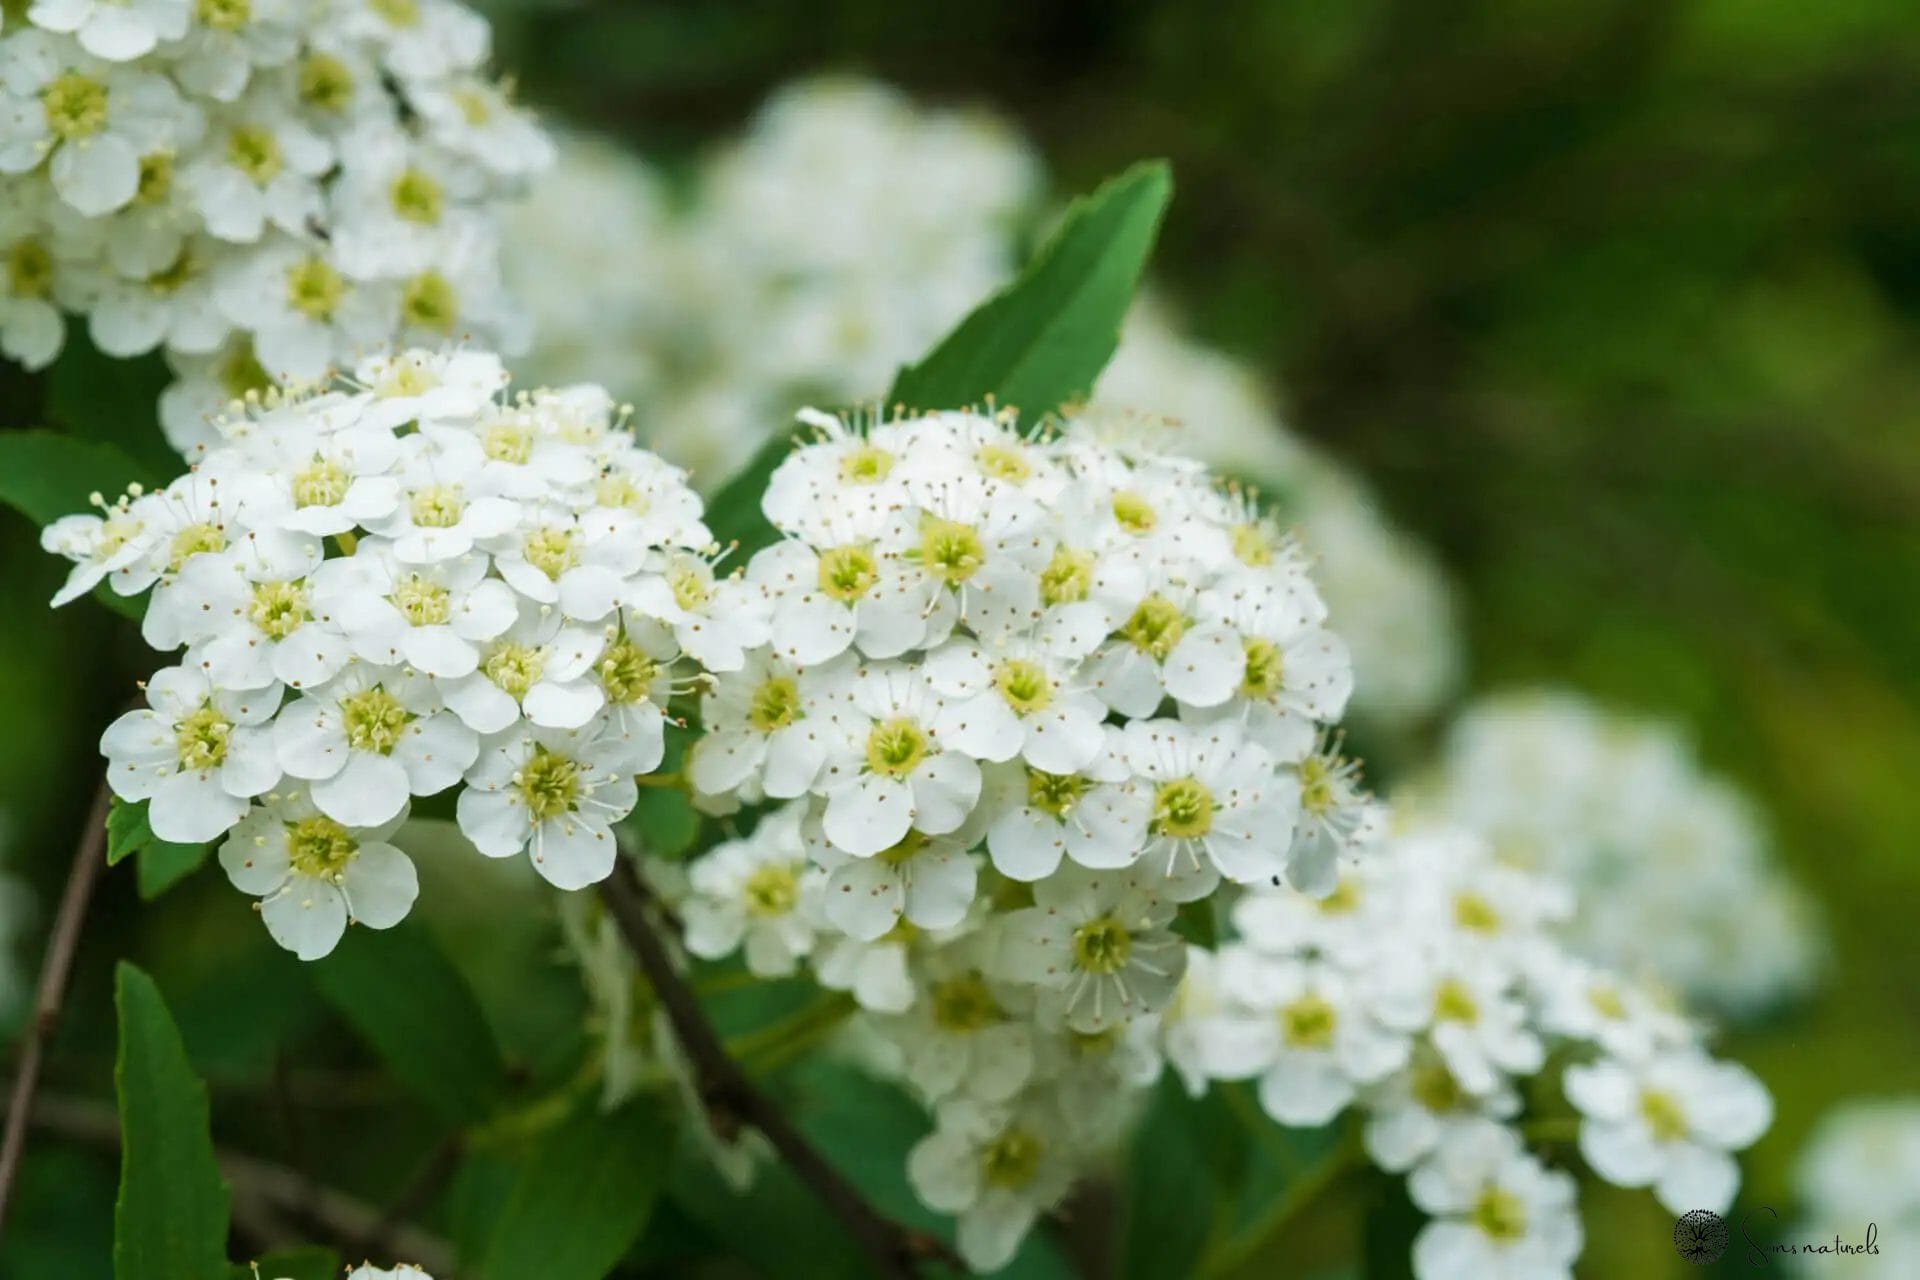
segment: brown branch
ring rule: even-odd
[[[305,1174],[258,1157],[223,1149],[215,1151],[218,1165],[232,1188],[235,1221],[252,1225],[268,1247],[300,1243],[300,1233],[288,1230],[288,1222],[336,1241],[364,1240],[384,1223],[379,1209],[343,1193],[314,1185]],[[35,1126],[68,1139],[107,1149],[117,1149],[120,1143],[118,1117],[112,1106],[86,1099],[51,1095],[42,1099],[33,1120]],[[395,1259],[413,1263],[437,1276],[452,1276],[456,1264],[452,1247],[443,1239],[414,1227],[396,1226],[385,1233]]]
[[[924,1262],[935,1261],[960,1269],[960,1264],[938,1238],[896,1222],[879,1211],[814,1148],[770,1098],[760,1091],[728,1054],[648,917],[653,898],[626,857],[619,858],[611,877],[599,886],[609,911],[659,1000],[692,1067],[698,1091],[716,1132],[728,1139],[744,1126],[757,1129],[798,1177],[845,1226],[882,1277],[915,1280]]]
[[[97,791],[75,851],[72,866],[44,953],[33,1015],[26,1027],[8,1108],[4,1136],[0,1141],[0,1238],[4,1237],[6,1214],[22,1157],[45,1049],[58,1023],[86,911],[105,861],[106,820],[111,796],[104,780]]]

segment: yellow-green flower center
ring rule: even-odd
[[[266,636],[276,641],[286,638],[311,618],[305,583],[296,580],[257,583],[254,587],[248,609],[249,620]]]
[[[933,983],[929,990],[933,1021],[939,1028],[956,1033],[973,1033],[1004,1021],[1005,1014],[986,981],[978,973],[970,972],[964,975]]]
[[[1324,816],[1336,807],[1338,798],[1334,785],[1337,773],[1325,758],[1317,754],[1309,756],[1299,764],[1298,773],[1303,811],[1316,816]]]
[[[169,544],[169,569],[177,573],[189,559],[198,554],[223,550],[228,545],[223,527],[210,522],[196,522],[185,526],[176,532]]]
[[[1269,701],[1282,691],[1284,678],[1283,655],[1278,645],[1264,639],[1252,638],[1244,642],[1245,668],[1240,688],[1241,695],[1257,701]]]
[[[1231,536],[1231,546],[1234,554],[1242,563],[1252,567],[1262,567],[1271,564],[1275,556],[1274,540],[1266,525],[1258,521],[1250,521],[1234,527]]]
[[[603,652],[597,666],[599,677],[608,700],[615,705],[626,705],[640,702],[649,698],[660,671],[659,664],[623,631]]]
[[[42,104],[49,130],[62,141],[83,140],[103,131],[108,119],[109,94],[106,85],[76,71],[68,71],[48,83],[42,92]]]
[[[1028,659],[1009,659],[998,665],[993,674],[993,682],[1010,708],[1017,714],[1024,716],[1044,710],[1053,700],[1054,684],[1042,666]]]
[[[212,29],[229,32],[237,31],[245,27],[251,19],[251,0],[196,0],[196,16],[201,24]]]
[[[1015,484],[1022,484],[1032,476],[1032,466],[1024,450],[1012,446],[997,444],[987,444],[978,449],[975,456],[977,464],[984,474],[995,479]]]
[[[1492,934],[1499,931],[1502,921],[1498,910],[1482,895],[1471,892],[1460,892],[1454,898],[1454,916],[1456,924],[1464,930],[1484,934]]]
[[[157,296],[170,296],[204,273],[205,264],[189,245],[182,250],[170,265],[154,272],[146,278],[145,283],[150,291]]]
[[[313,52],[302,59],[297,70],[297,93],[302,101],[317,110],[333,113],[343,112],[352,101],[354,90],[353,76],[346,64],[332,54]]]
[[[258,186],[265,186],[282,172],[284,161],[282,152],[275,134],[266,127],[254,125],[241,125],[229,134],[227,150],[228,163],[247,177]]]
[[[333,506],[344,500],[351,478],[346,471],[331,460],[317,457],[294,474],[291,486],[291,494],[296,507]]]
[[[526,562],[550,579],[556,581],[567,571],[578,563],[579,553],[572,529],[556,526],[543,526],[527,533],[523,541],[523,556]]]
[[[1184,777],[1163,783],[1157,788],[1150,825],[1154,835],[1177,840],[1202,838],[1211,831],[1216,803],[1209,788],[1195,778]]]
[[[442,274],[432,269],[411,278],[404,289],[401,302],[401,316],[408,326],[449,334],[459,322],[459,304],[455,290]]]
[[[1150,595],[1142,601],[1121,628],[1120,636],[1157,662],[1162,662],[1184,635],[1186,620],[1178,605],[1160,595]]]
[[[866,750],[867,765],[872,772],[896,779],[909,775],[924,760],[930,744],[927,736],[915,720],[903,716],[877,723],[869,732]]]
[[[864,443],[848,452],[841,460],[839,467],[839,478],[843,483],[857,485],[869,485],[878,483],[886,478],[894,465],[894,456],[887,451],[869,443]]]
[[[1336,1008],[1317,994],[1308,993],[1280,1009],[1279,1019],[1282,1038],[1289,1047],[1304,1049],[1325,1049],[1333,1043],[1338,1020]]]
[[[1686,1139],[1691,1131],[1685,1111],[1678,1099],[1668,1092],[1648,1088],[1642,1090],[1639,1103],[1641,1113],[1655,1141],[1664,1143],[1677,1142]]]
[[[140,158],[138,183],[135,197],[136,203],[149,206],[159,204],[171,194],[175,170],[175,157],[172,151],[156,151]]]
[[[878,566],[872,553],[863,546],[851,545],[825,550],[819,557],[818,579],[821,590],[834,599],[844,602],[852,602],[865,596],[878,581]]]
[[[595,502],[602,507],[626,509],[644,514],[651,506],[650,499],[625,475],[613,473],[602,476],[597,482]]]
[[[1132,491],[1121,491],[1114,496],[1111,507],[1116,523],[1127,533],[1138,536],[1151,532],[1157,525],[1157,514],[1153,506],[1144,496]]]
[[[292,868],[299,874],[332,880],[337,878],[358,853],[358,843],[343,825],[325,816],[316,815],[285,824],[287,851]]]
[[[886,864],[893,867],[899,867],[917,856],[928,845],[928,837],[917,830],[910,829],[903,838],[877,855]]]
[[[418,0],[369,0],[369,7],[390,26],[400,29],[411,28],[419,22],[420,15]]]
[[[1042,599],[1047,605],[1054,606],[1084,601],[1090,595],[1095,559],[1091,553],[1081,552],[1063,546],[1056,549],[1040,576],[1040,591]]]
[[[1629,1012],[1626,1002],[1620,990],[1612,984],[1604,981],[1595,983],[1588,990],[1588,1001],[1591,1007],[1604,1018],[1615,1021],[1625,1019]]]
[[[677,605],[684,611],[697,612],[705,607],[710,597],[708,579],[699,566],[689,561],[682,560],[675,563],[666,575],[670,590]]]
[[[770,733],[794,723],[801,715],[801,701],[795,681],[784,676],[771,676],[755,688],[749,697],[747,718],[750,725],[758,732]]]
[[[951,585],[961,583],[971,578],[985,564],[986,550],[977,530],[967,524],[930,515],[921,517],[919,557],[924,569]]]
[[[198,772],[218,767],[226,757],[233,726],[229,720],[211,705],[204,705],[175,724],[175,735],[178,766],[182,772]]]
[[[1357,880],[1349,875],[1342,875],[1329,894],[1315,903],[1321,915],[1351,915],[1360,907],[1362,896]]]
[[[491,424],[482,435],[483,452],[488,459],[515,465],[524,465],[530,460],[536,440],[534,428],[524,423],[513,420]]]
[[[477,127],[487,122],[493,114],[492,102],[486,92],[479,88],[469,86],[455,89],[451,96],[461,112],[463,119],[468,125]]]
[[[339,704],[346,738],[351,749],[389,756],[413,717],[395,696],[377,685],[342,698]]]
[[[230,350],[221,361],[218,372],[219,383],[230,399],[241,400],[252,394],[264,393],[273,385],[272,380],[256,356],[250,341],[243,341]]]
[[[458,524],[464,513],[464,498],[460,488],[453,486],[429,486],[415,492],[409,501],[409,513],[414,525],[431,528],[449,528]]]
[[[1029,807],[1048,814],[1058,820],[1064,820],[1078,804],[1089,786],[1088,780],[1082,776],[1055,774],[1029,767],[1027,774],[1027,802]]]
[[[545,659],[541,649],[506,641],[496,646],[490,651],[482,664],[482,670],[490,681],[516,700],[521,700],[541,677]]]
[[[1039,1138],[1024,1129],[1010,1128],[996,1137],[981,1153],[981,1179],[987,1186],[1015,1190],[1030,1184],[1036,1175],[1043,1152],[1043,1145]]]
[[[1442,981],[1436,989],[1433,1014],[1435,1020],[1442,1022],[1456,1022],[1468,1025],[1477,1023],[1479,1016],[1478,1002],[1469,988],[1457,979],[1450,978]]]
[[[1495,1185],[1489,1184],[1481,1191],[1469,1215],[1469,1219],[1476,1228],[1493,1240],[1507,1242],[1524,1238],[1527,1232],[1527,1218],[1525,1206],[1518,1196]]]
[[[409,574],[396,583],[391,600],[411,626],[445,625],[451,615],[451,595],[446,587],[418,574]]]
[[[1071,949],[1074,964],[1079,970],[1102,975],[1115,973],[1125,967],[1131,954],[1132,941],[1131,932],[1111,916],[1102,916],[1089,921],[1077,927],[1072,934]]]
[[[444,208],[444,193],[440,184],[429,175],[417,169],[409,167],[394,180],[390,193],[393,208],[397,216],[407,221],[423,225],[437,225],[441,219]]]
[[[298,312],[317,321],[329,321],[344,298],[347,288],[346,282],[334,268],[322,258],[315,256],[303,259],[289,269],[286,276],[288,306]]]
[[[1435,1114],[1448,1114],[1463,1108],[1469,1097],[1442,1060],[1437,1057],[1428,1057],[1414,1066],[1409,1077],[1409,1094],[1423,1109]]]
[[[742,895],[748,914],[760,918],[774,918],[790,914],[798,904],[800,879],[795,865],[788,863],[768,863],[755,868],[746,879],[742,888]]]
[[[536,823],[543,823],[563,816],[576,808],[582,789],[579,763],[544,746],[537,746],[513,780],[529,814]]]
[[[10,246],[6,259],[8,292],[14,297],[20,299],[44,299],[50,296],[54,284],[55,272],[53,256],[38,240],[22,239]]]

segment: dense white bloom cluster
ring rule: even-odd
[[[1119,1134],[1159,1064],[1152,1028],[1180,984],[1188,951],[1175,915],[1227,884],[1293,884],[1305,895],[1329,892],[1357,843],[1366,806],[1354,770],[1326,739],[1352,685],[1349,665],[1299,553],[1277,527],[1194,465],[1071,421],[1056,435],[1023,435],[1005,417],[944,413],[854,426],[811,414],[819,439],[795,450],[770,480],[763,507],[782,537],[747,563],[742,584],[759,598],[768,640],[710,683],[687,773],[698,798],[714,809],[772,803],[747,835],[717,845],[684,869],[654,867],[657,886],[680,910],[687,952],[709,960],[741,953],[751,974],[780,977],[806,966],[821,987],[849,993],[938,1121],[907,1170],[928,1204],[959,1216],[961,1251],[983,1269],[1004,1263],[1032,1223]]]
[[[162,420],[171,441],[191,458],[220,441],[206,420],[230,401],[279,379],[305,380],[389,340],[437,343],[472,334],[511,348],[526,335],[500,284],[497,220],[502,197],[550,160],[551,143],[483,72],[491,41],[486,20],[454,0],[33,0],[0,31],[0,350],[34,369],[53,361],[64,341],[64,313],[85,315],[95,345],[116,358],[163,350],[181,379],[162,399]]]
[[[147,683],[148,708],[123,715],[102,738],[112,790],[125,801],[148,802],[150,826],[160,839],[196,843],[224,838],[219,859],[236,886],[254,895],[273,938],[308,959],[332,950],[349,920],[384,928],[404,917],[418,889],[413,864],[391,841],[413,799],[456,788],[459,827],[486,856],[527,854],[548,882],[574,890],[606,877],[616,854],[609,827],[635,807],[635,777],[657,768],[682,654],[717,672],[742,662],[740,622],[721,619],[739,585],[712,581],[701,503],[678,470],[639,448],[602,390],[587,386],[506,397],[507,374],[490,354],[413,352],[364,360],[352,380],[332,389],[269,395],[219,425],[225,442],[173,483],[52,524],[42,543],[77,563],[56,604],[105,583],[120,596],[151,590],[141,631],[155,649],[186,653]]]
[[[1757,1219],[1753,1234],[1762,1241],[1794,1246],[1797,1252],[1785,1259],[1799,1276],[1829,1276],[1840,1270],[1875,1280],[1891,1280],[1911,1272],[1911,1250],[1920,1237],[1920,1097],[1901,1096],[1848,1101],[1821,1120],[1799,1159],[1796,1176],[1801,1215],[1793,1226]]]
[[[797,83],[773,96],[739,140],[704,164],[678,208],[668,211],[643,161],[584,139],[562,139],[559,162],[514,217],[507,276],[532,313],[538,340],[526,363],[531,374],[556,384],[622,369],[615,392],[640,407],[639,419],[663,433],[655,446],[704,480],[722,480],[807,403],[857,403],[882,394],[899,365],[922,354],[1010,275],[1017,260],[1016,229],[1040,190],[1040,168],[1026,143],[999,121],[981,113],[921,110],[892,88],[831,77]],[[821,192],[830,193],[831,216],[820,216]],[[616,251],[622,270],[604,269]]]
[[[1570,886],[1579,899],[1568,941],[1589,957],[1679,989],[1691,1000],[1729,1014],[1752,1014],[1805,988],[1818,966],[1819,943],[1806,900],[1771,862],[1767,841],[1751,804],[1729,785],[1704,774],[1686,740],[1672,727],[1623,719],[1569,694],[1536,692],[1493,697],[1470,709],[1455,725],[1436,775],[1418,786],[1409,801],[1488,836],[1502,862],[1541,870]]]
[[[1433,1218],[1415,1242],[1414,1268],[1421,1280],[1569,1276],[1582,1242],[1571,1176],[1551,1170],[1527,1150],[1523,1109],[1544,1102],[1534,1082],[1551,1061],[1564,1066],[1563,1092],[1579,1116],[1579,1151],[1590,1168],[1618,1186],[1649,1187],[1669,1211],[1726,1210],[1739,1183],[1733,1154],[1755,1141],[1772,1120],[1770,1096],[1745,1068],[1707,1056],[1699,1030],[1647,991],[1570,953],[1559,935],[1571,902],[1555,880],[1497,862],[1483,840],[1436,827],[1389,834],[1343,873],[1337,891],[1317,902],[1284,887],[1247,891],[1231,911],[1237,938],[1189,970],[1185,995],[1164,1021],[1164,1051],[1195,1092],[1209,1080],[1254,1080],[1262,1109],[1283,1126],[1322,1126],[1350,1107],[1365,1115],[1364,1148],[1380,1168],[1406,1173],[1413,1201]]]

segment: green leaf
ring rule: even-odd
[[[191,1066],[179,1033],[154,982],[136,967],[122,961],[115,973],[120,1045],[115,1070],[122,1143],[122,1170],[115,1220],[114,1268],[116,1280],[225,1280],[229,1195],[216,1163],[210,1135],[207,1093]]]
[[[195,871],[205,862],[211,851],[211,845],[189,845],[155,840],[140,848],[136,863],[137,892],[143,901],[152,901]]]
[[[673,1148],[673,1134],[662,1109],[647,1103],[634,1103],[606,1114],[589,1098],[568,1120],[542,1137],[525,1162],[494,1226],[481,1273],[483,1280],[515,1280],[538,1275],[544,1280],[601,1280],[644,1232],[662,1186]]]
[[[1237,1219],[1246,1159],[1246,1137],[1217,1091],[1198,1099],[1190,1098],[1171,1075],[1159,1082],[1133,1139],[1122,1196],[1121,1275],[1138,1279],[1199,1273],[1197,1265],[1209,1243],[1223,1237]]]
[[[150,480],[155,471],[142,465],[113,444],[87,440],[45,429],[0,432],[0,501],[16,509],[41,526],[66,515],[87,511],[91,494],[98,493],[110,501],[122,494],[129,483]]]
[[[181,457],[168,443],[158,426],[158,399],[172,378],[164,360],[157,355],[128,359],[107,356],[94,347],[83,326],[73,326],[57,361],[48,372],[47,413],[54,423],[77,436],[115,446],[165,479],[186,469]]]
[[[333,953],[309,966],[319,991],[378,1052],[395,1076],[450,1122],[465,1125],[485,1118],[501,1098],[507,1083],[506,1067],[491,1027],[466,981],[418,921],[405,921],[390,930],[352,929]]]
[[[1369,1280],[1412,1280],[1411,1258],[1413,1242],[1426,1219],[1411,1202],[1401,1178],[1383,1174],[1376,1178],[1366,1211],[1363,1242],[1364,1271]]]
[[[115,796],[111,800],[106,820],[107,838],[107,862],[109,866],[116,865],[154,839],[148,820],[148,801],[129,802]]]
[[[900,370],[887,402],[926,410],[976,405],[991,395],[999,404],[1019,406],[1030,420],[1087,395],[1118,344],[1120,329],[1151,250],[1171,192],[1171,175],[1164,161],[1141,162],[1073,205],[1057,231],[1011,285],[975,310],[920,363]],[[737,543],[743,557],[773,542],[777,536],[760,508],[768,481],[792,447],[791,435],[770,440],[707,504],[707,522],[718,543]]]
[[[236,1263],[229,1268],[228,1280],[337,1280],[341,1272],[340,1256],[332,1249],[315,1245],[307,1245],[273,1251],[253,1261],[253,1265]]]
[[[992,396],[1002,406],[1017,406],[1029,421],[1088,395],[1118,343],[1121,326],[1149,256],[1172,189],[1171,172],[1163,160],[1139,163],[1074,204],[1057,231],[1010,286],[974,311],[922,362],[900,370],[887,402],[929,410],[975,405]]]

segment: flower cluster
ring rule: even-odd
[[[1806,900],[1774,865],[1758,818],[1745,796],[1703,772],[1686,741],[1671,727],[1619,719],[1570,694],[1532,693],[1494,697],[1471,708],[1455,725],[1435,776],[1419,784],[1409,802],[1483,833],[1505,863],[1542,870],[1568,885],[1579,898],[1568,942],[1594,960],[1630,970],[1640,979],[1670,984],[1692,1000],[1728,1014],[1752,1014],[1806,988],[1818,967],[1819,943]]]
[[[852,994],[938,1121],[908,1170],[928,1204],[960,1215],[960,1248],[978,1266],[996,1267],[1129,1115],[1155,1016],[1175,995],[1188,947],[1173,927],[1178,911],[1227,885],[1289,883],[1308,896],[1332,890],[1366,812],[1353,766],[1330,745],[1324,727],[1339,716],[1352,683],[1344,646],[1329,630],[1304,558],[1275,525],[1196,466],[1070,421],[1057,435],[1023,435],[1005,418],[958,411],[866,425],[809,414],[819,439],[796,449],[770,479],[763,509],[782,536],[744,567],[768,636],[736,671],[717,673],[701,701],[702,735],[689,752],[688,780],[707,807],[768,806],[749,832],[698,857],[677,885],[656,868],[656,881],[681,910],[687,951],[710,960],[740,952],[754,975],[785,976],[805,963],[823,987]]]
[[[1769,1224],[1771,1241],[1796,1248],[1789,1260],[1795,1273],[1809,1278],[1830,1275],[1840,1270],[1877,1280],[1893,1280],[1911,1266],[1902,1256],[1920,1236],[1920,1099],[1910,1095],[1852,1100],[1840,1106],[1820,1121],[1800,1158],[1795,1172],[1801,1213],[1795,1226]],[[1868,1253],[1869,1230],[1877,1250]]]
[[[1193,1092],[1216,1080],[1252,1080],[1266,1114],[1285,1126],[1321,1126],[1351,1107],[1364,1115],[1363,1148],[1378,1167],[1407,1175],[1412,1200],[1433,1219],[1414,1243],[1414,1270],[1421,1280],[1569,1276],[1582,1242],[1572,1179],[1527,1150],[1528,1139],[1542,1132],[1523,1111],[1544,1101],[1533,1079],[1560,1065],[1563,1095],[1578,1116],[1578,1151],[1595,1174],[1622,1187],[1649,1187],[1669,1211],[1726,1210],[1739,1183],[1733,1154],[1754,1142],[1772,1120],[1770,1097],[1746,1069],[1708,1056],[1699,1030],[1645,989],[1569,953],[1559,933],[1571,904],[1562,885],[1500,863],[1479,838],[1443,827],[1391,833],[1343,874],[1335,893],[1316,901],[1283,887],[1249,890],[1231,911],[1237,937],[1210,955],[1195,951],[1182,1000],[1164,1021],[1164,1052]]]
[[[110,786],[123,801],[144,802],[156,837],[190,844],[223,839],[219,859],[236,886],[254,895],[273,938],[308,959],[328,952],[351,920],[385,928],[406,914],[417,890],[414,867],[392,841],[414,798],[457,788],[457,822],[476,848],[492,858],[527,852],[543,878],[569,890],[602,880],[614,866],[612,825],[635,807],[636,777],[658,767],[681,654],[717,671],[744,660],[735,624],[724,620],[730,584],[716,584],[701,550],[710,542],[699,501],[679,471],[639,448],[602,391],[591,386],[506,397],[507,376],[492,355],[408,353],[363,361],[353,381],[329,390],[266,396],[220,426],[225,443],[163,490],[132,493],[95,514],[66,517],[44,531],[43,545],[78,562],[56,604],[103,584],[124,597],[150,590],[141,630],[153,648],[186,653],[146,684],[148,708],[124,714],[103,736]]]
[[[550,160],[551,143],[483,72],[491,41],[484,18],[451,0],[34,0],[0,32],[0,350],[34,369],[53,361],[64,341],[64,313],[85,315],[95,345],[116,358],[163,350],[181,379],[162,399],[162,421],[172,442],[191,458],[220,442],[206,420],[229,402],[274,380],[318,378],[331,364],[393,340],[437,343],[472,334],[512,346],[525,337],[500,283],[496,221],[503,196]]]

